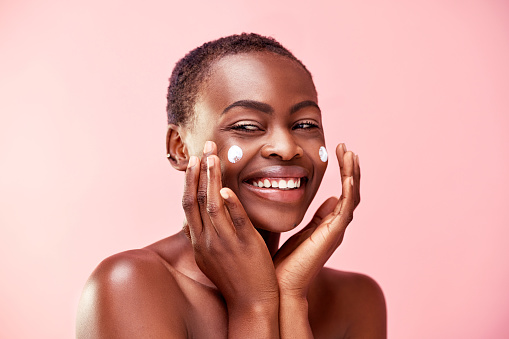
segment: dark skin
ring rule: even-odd
[[[183,231],[142,249],[120,253],[103,261],[88,280],[80,304],[77,325],[77,337],[85,338],[386,338],[386,314],[384,296],[375,281],[363,275],[324,268],[324,264],[341,243],[346,229],[360,200],[360,173],[358,157],[341,144],[335,149],[341,173],[341,196],[324,202],[308,225],[279,248],[280,233],[292,229],[300,223],[319,186],[327,165],[318,157],[318,150],[325,142],[316,92],[312,80],[302,67],[290,59],[270,53],[257,52],[223,57],[212,66],[212,73],[201,89],[195,107],[195,119],[187,126],[169,125],[167,147],[173,167],[186,172],[183,205],[186,218]],[[257,187],[255,182],[296,182],[300,179],[300,187],[291,189]],[[226,152],[233,145],[239,145],[243,151],[242,159],[236,163],[229,163]]]

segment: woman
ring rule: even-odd
[[[141,249],[120,253],[104,260],[92,274],[85,288],[79,307],[77,334],[81,338],[386,338],[385,302],[381,290],[373,280],[363,275],[324,268],[324,264],[341,242],[346,228],[360,199],[359,191],[360,173],[358,157],[341,144],[335,149],[341,173],[342,191],[340,199],[333,197],[324,202],[308,225],[279,248],[280,233],[290,230],[300,223],[320,184],[328,162],[317,94],[310,74],[303,64],[275,40],[254,34],[228,36],[205,44],[181,59],[173,71],[168,92],[168,113],[167,154],[172,167],[185,172],[184,206],[185,222],[181,232]]]

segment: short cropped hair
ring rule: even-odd
[[[300,64],[311,77],[311,74],[300,60],[299,60],[287,49],[271,37],[267,37],[252,33],[243,33],[239,35],[232,35],[208,42],[199,47],[195,48],[178,61],[173,70],[170,78],[167,96],[167,113],[168,123],[184,126],[191,120],[194,114],[194,107],[198,93],[201,89],[201,85],[206,79],[213,63],[226,56],[242,53],[255,52],[272,52],[286,57]]]

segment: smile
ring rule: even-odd
[[[260,178],[249,180],[248,183],[256,187],[263,188],[269,188],[281,190],[287,190],[296,189],[300,188],[301,184],[301,179],[304,179],[299,177],[300,178]]]
[[[246,173],[242,181],[242,189],[246,189],[250,193],[265,201],[270,201],[274,203],[293,204],[302,200],[306,192],[306,186],[312,176],[310,175],[311,171],[301,166],[266,166],[268,167],[258,168],[254,171]]]

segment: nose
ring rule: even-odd
[[[289,131],[282,131],[281,129],[275,130],[269,135],[265,145],[262,147],[261,154],[262,156],[267,158],[272,157],[278,157],[285,161],[301,157],[303,154],[303,150]]]

